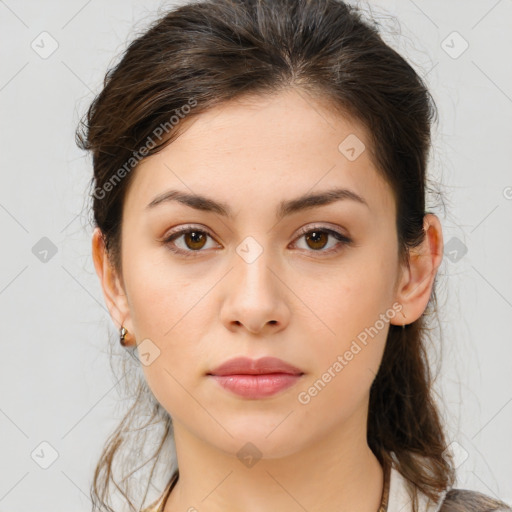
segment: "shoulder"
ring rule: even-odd
[[[493,498],[485,494],[472,490],[452,488],[448,491],[438,512],[512,512],[512,508],[504,502]]]

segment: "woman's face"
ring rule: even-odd
[[[234,453],[250,441],[269,459],[291,454],[336,431],[360,435],[366,429],[369,390],[379,368],[390,322],[402,324],[394,294],[399,272],[395,205],[390,187],[378,174],[367,151],[368,139],[360,125],[329,112],[304,93],[288,92],[276,96],[226,103],[194,119],[184,120],[185,133],[158,154],[144,160],[136,170],[124,204],[122,227],[122,275],[127,306],[124,324],[136,339],[145,375],[153,394],[172,417],[175,427],[227,452]],[[289,379],[291,386],[266,396],[243,396],[225,388],[208,372],[237,355],[255,359],[267,356],[277,357],[301,370],[302,375]],[[173,199],[151,203],[171,190],[188,197],[187,203]],[[165,242],[171,235],[184,228],[193,231]],[[318,195],[325,199],[306,201],[305,197]]]

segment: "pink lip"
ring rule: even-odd
[[[247,398],[262,398],[273,395],[295,384],[304,373],[300,369],[277,358],[271,357],[265,357],[255,360],[244,357],[239,357],[227,361],[207,374],[213,378],[224,388],[234,393]]]
[[[245,357],[236,357],[225,362],[210,372],[211,375],[233,375],[237,374],[256,375],[275,373],[282,373],[294,375],[304,374],[300,369],[280,359],[273,357],[264,357],[255,360]]]

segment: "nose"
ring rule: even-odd
[[[221,310],[221,320],[229,330],[234,331],[244,329],[253,334],[275,333],[285,328],[289,321],[290,313],[286,300],[288,289],[280,277],[278,277],[279,271],[273,268],[264,250],[254,261],[247,261],[236,255],[234,267],[224,282],[224,300]]]

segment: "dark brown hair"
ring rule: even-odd
[[[424,82],[407,61],[382,40],[376,23],[365,19],[360,9],[337,0],[206,0],[185,4],[166,13],[130,44],[119,63],[107,72],[102,90],[94,100],[77,131],[77,144],[93,154],[92,204],[95,225],[101,229],[111,261],[121,276],[121,218],[123,201],[138,162],[175,140],[182,118],[196,116],[228,100],[250,94],[270,95],[291,88],[307,93],[329,107],[362,123],[370,138],[368,149],[378,170],[392,187],[397,207],[398,250],[402,262],[407,263],[409,250],[423,242],[428,183],[426,170],[431,144],[431,124],[437,117],[435,104]],[[368,422],[368,444],[382,464],[389,464],[395,454],[397,468],[409,483],[414,497],[418,488],[433,500],[454,483],[454,471],[433,392],[428,352],[430,321],[437,319],[435,287],[424,315],[404,328],[391,324],[380,369],[371,387]],[[128,434],[145,413],[149,420],[138,428],[142,431],[157,423],[162,429],[153,454],[144,464],[154,460],[146,489],[146,495],[161,451],[172,435],[172,420],[148,390],[140,374],[133,405],[108,441],[96,468],[91,494],[96,505],[111,512],[109,484],[114,484],[134,509],[130,485],[120,486],[114,475],[114,462],[124,461],[124,483],[138,468],[130,467],[124,452],[139,453]]]

